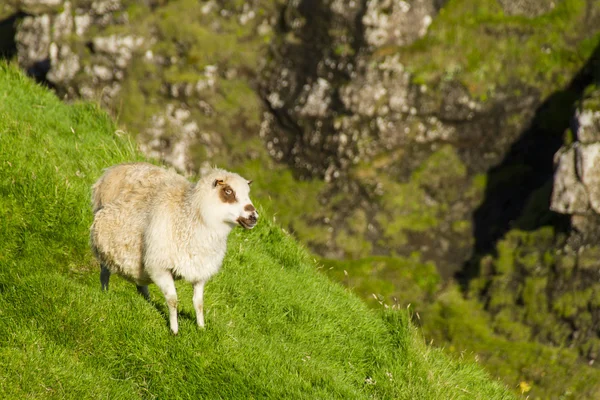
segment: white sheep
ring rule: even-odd
[[[176,173],[147,163],[119,164],[108,169],[92,188],[92,204],[94,219],[91,229],[91,247],[101,266],[101,285],[107,291],[110,274],[115,273],[136,284],[139,292],[149,299],[147,285],[153,282],[162,290],[168,304],[170,328],[175,335],[178,331],[177,310],[177,296],[174,280],[182,278],[191,283],[194,289],[193,300],[198,325],[204,328],[203,301],[204,284],[220,269],[226,250],[228,234],[237,225],[251,230],[257,223],[258,215],[249,197],[250,182],[236,174],[220,169],[213,169],[194,184]]]

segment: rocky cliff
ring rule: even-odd
[[[313,223],[327,225],[333,232],[322,253],[337,257],[358,257],[371,253],[381,254],[392,249],[404,255],[417,251],[438,264],[445,277],[460,269],[473,251],[489,251],[519,216],[530,194],[547,182],[552,173],[552,155],[559,149],[572,105],[582,88],[572,88],[549,100],[554,90],[568,85],[570,77],[584,64],[574,60],[587,52],[577,46],[597,30],[598,12],[591,2],[577,10],[558,3],[549,8],[546,2],[521,2],[519,7],[510,2],[455,2],[445,7],[443,1],[388,2],[378,1],[343,3],[302,1],[285,6],[267,65],[262,76],[261,94],[269,108],[261,132],[273,157],[291,166],[299,175],[322,178],[329,184],[323,196],[326,203],[345,192],[345,200],[338,201],[329,217]],[[545,34],[552,26],[552,17],[540,17],[539,27],[525,19],[491,17],[499,14],[532,16],[543,15],[558,7],[553,13],[577,23],[551,42]],[[344,247],[342,243],[347,236],[364,238],[366,243]],[[354,227],[353,221],[368,220],[365,230]],[[524,67],[523,63],[539,64],[540,70]]]
[[[508,228],[505,222],[517,218],[529,194],[551,174],[548,160],[560,146],[564,121],[543,127],[544,120],[557,117],[553,109],[539,111],[545,99],[581,67],[587,44],[598,26],[598,11],[592,5],[537,2],[457,2],[445,7],[445,1],[423,0],[408,2],[373,1],[219,2],[140,3],[117,0],[90,1],[16,1],[4,6],[3,12],[14,25],[17,60],[21,66],[67,99],[98,99],[130,129],[139,132],[144,151],[186,171],[196,171],[203,162],[224,162],[272,159],[288,165],[298,178],[325,182],[318,190],[318,211],[309,212],[305,223],[284,216],[284,221],[317,252],[328,257],[360,257],[372,254],[420,252],[425,260],[433,260],[445,277],[459,271],[474,251],[489,250]],[[491,172],[506,158],[526,159],[521,171],[514,167],[522,161],[510,161],[511,168],[501,168],[501,180],[516,179],[520,184],[502,185]],[[560,23],[567,27],[563,36],[549,41],[546,32]],[[534,138],[519,149],[515,147],[526,131]],[[526,61],[540,66],[539,71],[523,66]],[[538,17],[535,23],[512,16]],[[504,12],[507,17],[489,19]],[[527,155],[534,146],[536,155]]]

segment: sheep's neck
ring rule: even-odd
[[[196,193],[195,192],[192,186],[186,195],[186,198],[184,204],[184,214],[192,217],[188,219],[192,225],[190,231],[195,233],[194,236],[197,240],[207,240],[211,241],[216,240],[225,240],[233,228],[232,226],[221,221],[216,221],[212,219],[210,214],[205,215],[209,208],[204,203],[203,198]]]

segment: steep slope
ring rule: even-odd
[[[180,336],[171,336],[166,326],[165,307],[159,293],[152,287],[152,305],[143,300],[130,284],[116,278],[109,293],[100,292],[97,267],[88,249],[89,205],[89,185],[106,165],[141,157],[103,112],[91,104],[64,105],[50,92],[36,85],[12,67],[0,64],[0,282],[0,364],[0,398],[254,398],[454,398],[511,398],[501,384],[494,382],[475,364],[451,360],[440,351],[427,347],[403,311],[391,310],[380,316],[366,307],[360,300],[316,271],[306,252],[286,233],[270,221],[267,212],[258,228],[250,232],[234,231],[223,270],[206,288],[207,330],[201,331],[194,326],[190,287],[183,282],[178,285],[182,306]]]

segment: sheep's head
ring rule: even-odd
[[[239,225],[247,229],[252,229],[256,224],[258,220],[258,214],[249,197],[250,187],[251,182],[236,174],[230,173],[224,173],[212,178],[211,189],[214,207],[211,211],[214,217],[218,217],[223,222],[232,226]]]

